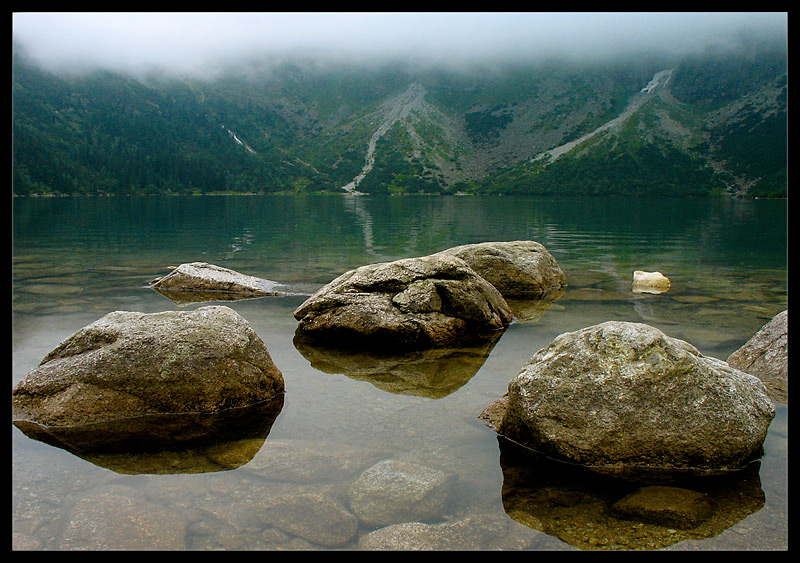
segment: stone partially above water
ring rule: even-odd
[[[273,362],[263,342],[246,320],[227,306],[209,306],[190,311],[171,311],[149,314],[119,311],[110,313],[72,335],[51,352],[12,391],[13,418],[47,426],[66,426],[88,424],[133,417],[181,413],[217,413],[230,409],[245,407],[271,399],[284,391],[283,376]]]
[[[671,284],[669,279],[660,272],[647,272],[638,270],[633,273],[632,291],[640,293],[662,293],[668,290]]]
[[[226,268],[203,262],[193,262],[179,265],[166,276],[153,280],[150,285],[154,289],[174,300],[181,302],[195,302],[221,298],[227,299],[281,295],[285,294],[277,289],[280,284],[276,282],[247,275]]]
[[[669,337],[659,330],[644,324],[612,321],[560,335],[547,347],[537,352],[510,383],[507,396],[488,408],[483,416],[501,434],[520,444],[554,458],[587,466],[596,471],[624,476],[723,473],[738,470],[759,456],[775,409],[760,379],[727,366],[725,362],[703,355],[689,343]]]
[[[401,348],[425,348],[484,338],[506,328],[512,320],[512,313],[499,291],[471,269],[466,262],[454,256],[434,255],[363,266],[340,276],[318,291],[295,310],[294,315],[299,322],[297,332],[300,337],[352,345],[381,344]]]
[[[488,242],[462,245],[445,250],[437,254],[456,256],[462,259],[477,273],[496,287],[505,298],[540,297],[550,292],[556,291],[566,286],[566,277],[555,259],[542,244],[534,241]]]
[[[774,399],[783,403],[788,403],[788,309],[774,317],[740,348],[731,354],[726,361],[732,367],[759,377],[765,384]]]

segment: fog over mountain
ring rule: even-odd
[[[13,13],[12,85],[13,191],[16,195],[61,194],[245,193],[498,194],[730,195],[740,197],[787,197],[788,34],[786,13],[494,13],[388,13],[29,13]]]
[[[82,68],[98,66],[115,70],[134,70],[154,66],[182,72],[209,72],[231,63],[253,57],[301,55],[355,61],[400,57],[425,63],[457,65],[477,61],[563,57],[584,59],[654,52],[682,54],[711,46],[724,47],[734,38],[746,33],[781,39],[787,32],[787,13],[758,13],[562,12],[364,12],[153,13],[21,12],[13,14],[13,38],[33,59],[50,68]]]

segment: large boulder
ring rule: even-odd
[[[728,357],[727,361],[730,366],[758,377],[764,382],[773,398],[783,403],[788,403],[788,309],[774,317],[740,348],[734,352]]]
[[[385,344],[397,347],[424,348],[483,338],[507,327],[512,319],[512,313],[499,291],[476,273],[461,259],[453,256],[434,255],[363,266],[340,276],[314,294],[295,310],[294,315],[298,322],[297,335],[304,338],[353,344]]]
[[[171,311],[149,314],[119,311],[110,313],[72,335],[51,352],[12,391],[13,418],[47,426],[67,426],[91,424],[141,416],[183,413],[217,413],[266,401],[284,392],[284,381],[281,373],[274,364],[262,340],[244,319],[229,307],[209,306],[190,311]]]
[[[456,256],[461,258],[477,273],[496,287],[505,298],[518,298],[539,297],[560,289],[566,285],[566,277],[555,259],[542,244],[532,241],[488,242],[462,245],[445,250],[437,254]]]
[[[656,328],[643,324],[611,321],[558,336],[548,347],[537,352],[510,383],[507,396],[487,409],[485,416],[498,431],[512,440],[551,457],[588,466],[597,471],[625,476],[661,476],[679,473],[713,474],[737,470],[759,456],[775,409],[759,379],[728,366],[725,362],[703,355],[688,343],[668,336]]]

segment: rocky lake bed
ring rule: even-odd
[[[237,485],[234,495],[245,507],[256,503],[264,512],[246,517],[254,527],[263,527],[261,547],[395,549],[501,549],[531,547],[537,541],[522,529],[488,513],[448,517],[448,500],[459,477],[417,462],[393,459],[364,447],[326,454],[324,445],[266,439],[284,403],[284,380],[262,341],[242,317],[224,305],[201,307],[192,311],[143,314],[113,312],[59,344],[13,391],[15,424],[30,437],[61,447],[100,466],[126,473],[214,472],[244,466],[253,478]],[[544,532],[557,525],[556,536],[581,549],[651,549],[718,533],[729,515],[719,509],[726,504],[709,475],[720,475],[752,500],[749,509],[758,510],[759,496],[751,478],[776,409],[762,380],[786,382],[788,317],[784,311],[748,343],[750,375],[642,323],[608,322],[561,335],[531,358],[509,385],[509,393],[488,406],[479,417],[498,433],[513,462],[504,469],[504,504],[514,520]],[[429,256],[367,266],[342,275],[309,297],[295,311],[299,335],[349,350],[375,351],[401,364],[415,350],[457,347],[504,331],[516,318],[504,297],[536,302],[566,286],[566,277],[545,247],[532,241],[468,245]],[[69,520],[64,542],[67,549],[137,548],[152,545],[172,550],[216,546],[238,549],[234,524],[227,522],[230,534],[218,535],[218,519],[236,518],[236,502],[208,521],[208,510],[168,511],[126,495],[124,488],[99,494],[76,503],[82,518]],[[171,299],[183,292],[213,300],[275,296],[274,283],[206,263],[183,264],[150,285]],[[589,474],[569,484],[549,484],[549,475],[566,463],[565,472],[584,471]],[[318,471],[341,480],[322,491],[310,485]],[[535,488],[520,499],[520,490],[532,485],[511,484],[530,471],[537,474]],[[564,524],[591,514],[595,525]],[[636,271],[631,290],[641,289],[643,272]],[[271,406],[246,415],[240,411],[266,402]],[[668,290],[660,275],[648,286]],[[602,526],[599,536],[575,530]],[[307,318],[330,316],[322,323]],[[684,485],[701,476],[692,489]],[[286,478],[291,486],[274,486]]]
[[[510,273],[489,281],[511,244],[470,242],[491,237],[455,237],[450,245],[406,246],[412,230],[398,217],[391,230],[361,231],[362,242],[393,240],[395,227],[402,233],[402,246],[367,246],[368,252],[338,255],[323,247],[323,256],[313,256],[312,244],[302,260],[284,240],[275,242],[287,251],[249,255],[251,241],[268,240],[266,233],[253,232],[191,261],[175,260],[176,235],[118,259],[118,243],[92,242],[93,253],[53,252],[62,237],[20,246],[14,262],[14,386],[19,388],[20,416],[13,430],[12,536],[14,549],[471,550],[665,550],[783,549],[787,542],[788,370],[785,272],[760,258],[751,268],[699,267],[692,256],[701,238],[678,238],[659,249],[659,256],[628,256],[619,242],[609,243],[595,233],[593,247],[585,249],[583,229],[564,239],[563,231],[539,227],[543,247],[557,267],[553,283],[514,295],[497,280],[513,279]],[[404,337],[392,340],[391,323],[381,323],[383,346],[360,346],[358,332],[328,341],[328,329],[308,335],[301,328],[305,310],[336,320],[361,319],[362,329],[375,330],[366,304],[381,302]],[[510,395],[519,401],[513,413],[531,410],[532,398],[552,398],[552,412],[521,425],[502,424]],[[172,272],[207,270],[217,286],[156,288]],[[662,271],[670,286],[655,289],[635,287],[634,271]],[[231,276],[253,278],[266,295],[232,291]],[[532,240],[506,236],[505,241],[529,241],[515,248],[520,256],[548,258]],[[250,374],[220,394],[212,373]],[[433,345],[430,339],[408,339],[409,327],[450,336]],[[38,406],[21,395],[37,390],[55,392]],[[364,198],[360,217],[379,213],[379,201]],[[738,442],[720,436],[714,424],[736,427]],[[478,275],[492,288],[455,284]],[[413,202],[414,216],[439,201]],[[66,369],[76,369],[77,386],[67,384]],[[467,319],[497,319],[491,329]],[[547,391],[520,384],[551,381]],[[482,258],[463,256],[463,246],[478,250]],[[670,428],[691,428],[686,441]],[[475,205],[474,200],[454,200],[458,209]],[[231,204],[256,204],[262,200],[230,199]],[[281,223],[303,221],[281,212]],[[428,265],[447,265],[431,277]],[[156,385],[135,384],[137,374]],[[56,419],[33,419],[49,410]],[[598,248],[617,255],[611,262]],[[545,279],[528,271],[521,278]],[[65,415],[82,415],[65,425]],[[259,264],[281,265],[272,272]]]

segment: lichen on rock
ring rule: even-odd
[[[453,256],[431,255],[363,266],[343,274],[319,290],[296,309],[293,316],[299,321],[297,332],[299,337],[351,345],[385,345],[401,348],[426,348],[483,338],[506,328],[512,320],[512,313],[499,291],[475,272],[461,259]]]
[[[510,382],[507,396],[486,410],[485,416],[499,433],[521,444],[556,458],[585,465],[602,472],[624,474],[647,473],[723,473],[737,470],[759,456],[775,409],[759,379],[730,367],[723,361],[703,355],[689,343],[668,336],[656,328],[644,324],[612,321],[558,336],[550,345],[536,353]]]

